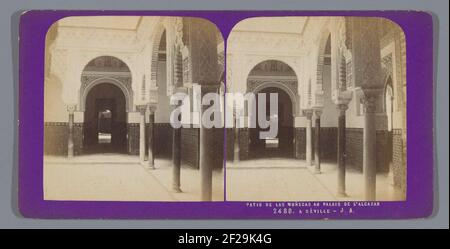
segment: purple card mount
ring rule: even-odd
[[[22,14],[20,23],[19,128],[19,208],[23,217],[49,219],[404,219],[429,217],[433,209],[433,22],[429,13],[409,11],[58,11],[29,11]]]

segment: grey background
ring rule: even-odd
[[[63,1],[57,0],[15,0],[13,1],[2,1],[0,9],[0,73],[1,77],[0,84],[0,217],[0,228],[238,228],[382,228],[449,228],[449,172],[448,141],[449,113],[448,109],[449,77],[448,69],[449,57],[449,34],[449,2],[445,0],[434,0],[430,1],[414,0],[321,0],[298,1],[282,0],[245,0],[208,1],[196,0],[70,0]],[[19,15],[21,11],[31,9],[76,9],[139,10],[257,10],[419,10],[427,11],[433,14],[435,18],[435,94],[436,98],[435,109],[436,123],[435,127],[436,135],[436,171],[435,175],[436,191],[435,210],[433,216],[426,219],[394,221],[235,221],[198,220],[194,221],[172,221],[147,220],[143,221],[117,220],[35,220],[21,218],[16,211],[17,145],[17,131],[15,127],[17,123],[18,69],[17,65],[18,49],[17,39],[18,35]]]

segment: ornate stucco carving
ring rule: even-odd
[[[238,31],[231,34],[228,40],[228,51],[232,52],[243,51],[251,52],[262,51],[266,53],[270,52],[278,54],[292,55],[299,54],[302,48],[301,43],[301,38],[300,34],[276,33],[264,33],[246,32]]]
[[[392,54],[388,54],[390,55],[385,56],[381,59],[382,65],[381,70],[382,68],[382,79],[385,81],[390,75],[392,78],[393,72],[393,67]]]
[[[87,87],[93,82],[99,79],[114,79],[122,83],[126,89],[130,92],[132,92],[131,83],[131,75],[129,74],[110,74],[98,73],[92,74],[84,73],[81,77],[81,85],[80,92],[84,92]]]
[[[289,89],[292,94],[293,94],[297,93],[298,83],[296,79],[279,79],[275,80],[263,79],[248,79],[247,83],[248,89],[247,87],[248,92],[253,92],[262,85],[268,82],[276,82],[283,85]]]
[[[81,79],[80,95],[79,106],[81,111],[84,111],[85,99],[90,89],[97,84],[102,83],[111,83],[121,88],[122,92],[124,93],[127,105],[127,110],[132,110],[133,106],[133,91],[131,87],[131,75],[128,73],[105,73],[99,72],[91,73],[87,72],[82,74]]]
[[[50,62],[51,60],[50,69],[50,73],[58,76],[62,76],[67,70],[67,50],[65,49],[56,49],[56,48],[51,50],[51,57]]]
[[[123,50],[136,50],[138,47],[138,40],[137,36],[136,31],[130,30],[99,29],[89,29],[78,27],[59,27],[58,32],[57,44],[61,47],[69,47],[76,48],[81,46],[83,47],[87,47],[103,49],[108,49],[115,48]]]

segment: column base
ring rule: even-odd
[[[181,188],[174,188],[171,190],[175,193],[182,193],[183,191],[182,192]]]
[[[344,198],[349,197],[349,195],[348,195],[344,192],[338,192],[337,195],[337,197]]]
[[[144,164],[144,168],[147,170],[156,170],[156,167],[153,165],[146,164],[145,166]]]

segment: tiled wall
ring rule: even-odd
[[[395,186],[403,191],[403,193],[406,193],[407,175],[406,167],[405,152],[404,154],[405,149],[403,143],[402,134],[402,130],[398,129],[394,129],[392,135],[393,144],[392,157],[393,161],[392,162],[392,166],[394,182]]]
[[[44,154],[49,155],[67,155],[68,145],[68,123],[64,122],[46,122],[44,125]],[[82,153],[83,145],[83,123],[74,123],[74,132],[73,136],[74,142],[74,154],[78,155]]]
[[[181,157],[182,163],[188,164],[189,165],[195,168],[199,168],[199,129],[193,128],[185,128],[181,129]]]
[[[306,128],[293,128],[295,129],[294,133],[295,139],[295,158],[299,159],[306,160]]]
[[[352,168],[362,172],[363,168],[363,151],[364,147],[363,138],[363,128],[348,128],[346,131],[346,154],[347,156],[346,161],[349,168]],[[377,131],[376,138],[377,168],[378,172],[388,172],[391,159],[392,152],[391,135],[388,131]]]
[[[405,159],[403,154],[404,148],[401,130],[395,130],[391,133],[387,131],[377,131],[377,167],[379,172],[388,172],[391,161],[394,175],[394,184],[401,189],[405,189],[406,175]],[[44,153],[47,155],[67,155],[68,124],[63,122],[53,122],[44,124]],[[363,128],[347,128],[346,133],[346,145],[347,163],[348,167],[362,172],[363,158]],[[199,157],[199,130],[192,128],[190,129],[182,129],[182,162],[198,169]],[[155,156],[161,158],[171,158],[172,154],[172,128],[170,124],[162,123],[157,123],[155,126]],[[337,128],[321,128],[321,152],[322,160],[335,162],[337,157]],[[132,123],[127,125],[128,135],[128,153],[134,155],[139,155],[139,124]],[[304,160],[306,152],[306,128],[295,128],[294,132],[295,140],[295,158]],[[214,167],[218,168],[222,167],[223,150],[223,130],[217,129],[214,133],[215,145],[211,151],[216,155],[215,159]],[[240,160],[247,160],[249,157],[249,129],[239,129]],[[76,156],[82,154],[83,148],[83,123],[74,123],[74,152]],[[234,136],[233,129],[227,129],[227,159],[232,161],[234,152]],[[314,128],[312,134],[314,142]],[[148,133],[148,124],[146,128]]]

